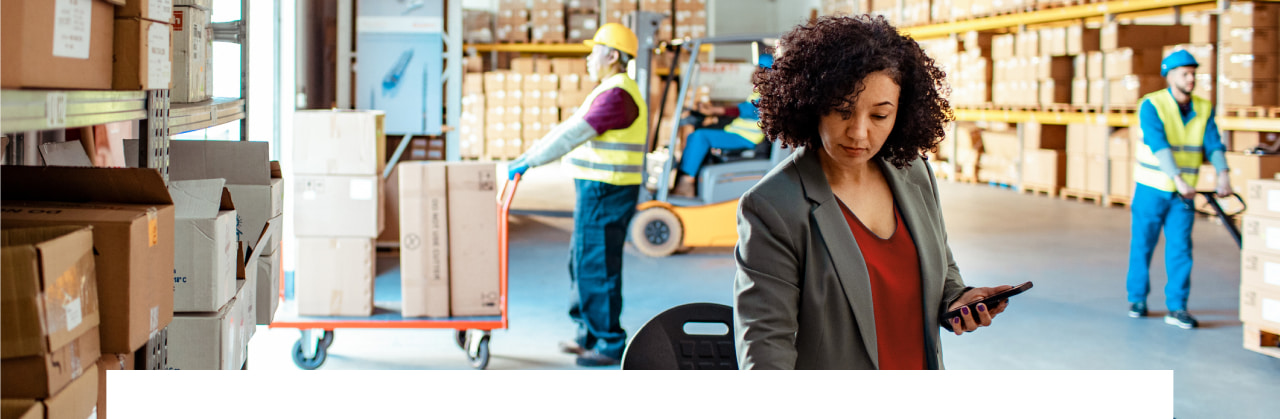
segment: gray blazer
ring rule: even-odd
[[[739,240],[735,250],[737,269],[734,287],[735,340],[739,365],[744,369],[878,369],[878,359],[872,295],[865,262],[819,162],[819,151],[801,148],[775,168],[742,197],[738,215]],[[902,170],[878,158],[899,210],[918,250],[925,311],[923,329],[928,369],[943,369],[939,332],[938,314],[966,290],[949,248],[934,176],[925,161],[917,160]]]

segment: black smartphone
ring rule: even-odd
[[[1033,283],[1029,281],[1004,291],[994,294],[975,302],[966,305],[969,309],[972,319],[977,322],[979,321],[979,315],[977,309],[977,305],[981,303],[985,304],[989,308],[993,308],[1001,302],[1026,291],[1033,287]],[[942,316],[943,324],[950,325],[953,318],[958,318],[962,316],[960,308],[949,311]]]

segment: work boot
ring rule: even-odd
[[[677,180],[676,184],[672,191],[673,195],[692,198],[695,196],[695,178],[687,175],[680,175]]]
[[[583,353],[577,357],[576,364],[580,366],[591,367],[615,366],[620,364],[620,360],[615,358],[604,355],[594,350],[591,350]]]
[[[574,342],[570,341],[559,341],[559,347],[560,351],[567,354],[578,355],[582,355],[586,350],[578,344]]]
[[[1183,329],[1191,329],[1198,326],[1198,322],[1192,317],[1188,311],[1184,310],[1175,310],[1166,315],[1165,322],[1168,324],[1177,326]]]
[[[1135,318],[1146,317],[1148,314],[1148,309],[1145,302],[1137,302],[1131,304],[1129,311],[1129,317]]]

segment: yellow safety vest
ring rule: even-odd
[[[1139,105],[1145,100],[1149,101],[1154,105],[1158,115],[1163,123],[1164,131],[1180,175],[1188,185],[1197,185],[1199,169],[1204,159],[1204,135],[1213,106],[1209,101],[1197,96],[1192,96],[1192,109],[1195,114],[1191,120],[1184,124],[1178,104],[1167,88],[1144,96]],[[1136,146],[1136,161],[1134,173],[1135,182],[1168,192],[1177,192],[1174,180],[1160,169],[1159,160],[1146,144],[1139,142]],[[1144,124],[1140,113],[1140,127]]]
[[[725,132],[736,134],[748,140],[754,144],[758,144],[763,140],[765,136],[759,124],[759,119],[750,119],[740,115],[724,128]],[[754,102],[760,98],[760,94],[755,92],[746,100],[749,102]]]
[[[646,138],[647,104],[642,100],[637,84],[624,73],[618,73],[604,80],[592,91],[575,113],[576,118],[584,118],[591,104],[599,94],[614,88],[621,88],[629,94],[638,108],[638,115],[635,121],[626,128],[607,131],[577,147],[564,157],[564,166],[569,168],[573,177],[578,179],[591,180],[622,186],[641,184]]]

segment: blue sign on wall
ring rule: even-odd
[[[441,135],[443,111],[443,63],[444,9],[442,0],[359,0],[357,4],[356,68],[356,87],[355,98],[357,108],[381,110],[385,112],[385,132],[389,134]]]

